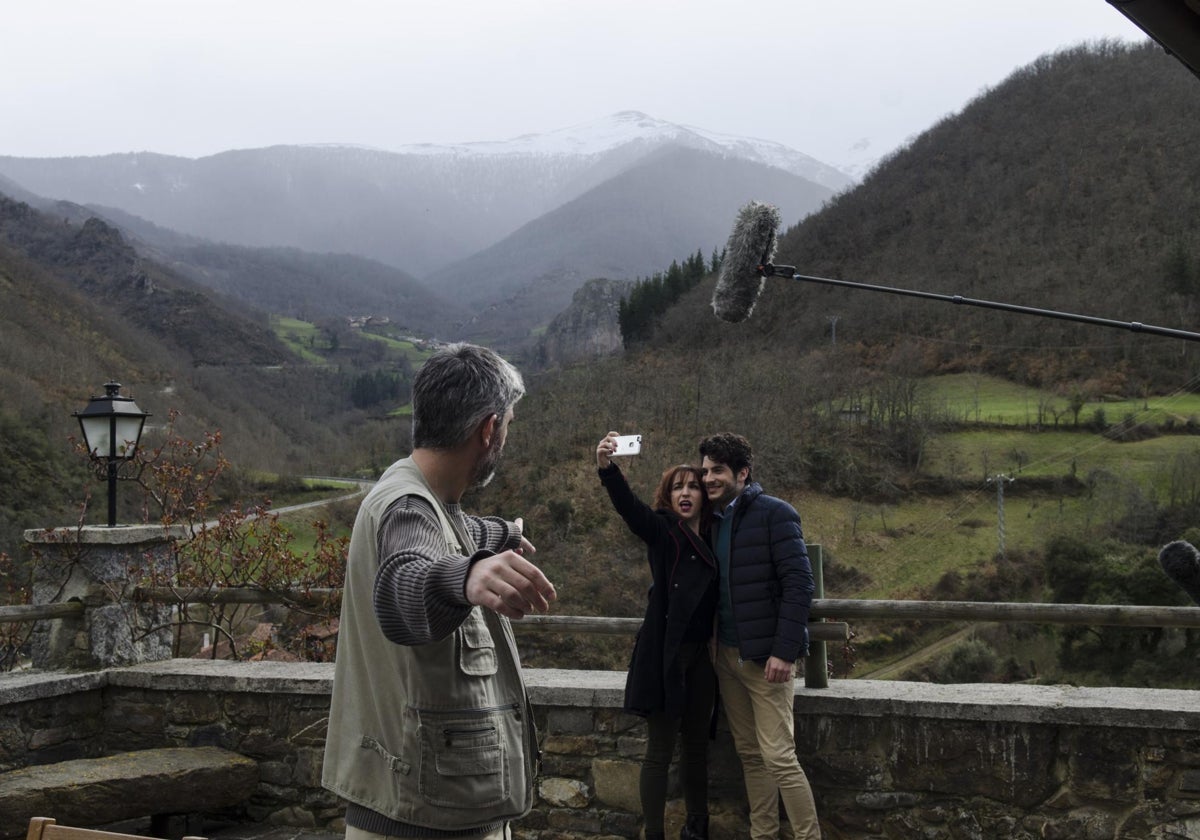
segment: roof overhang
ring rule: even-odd
[[[1200,78],[1200,0],[1106,0],[1113,6],[1186,66]]]

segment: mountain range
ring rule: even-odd
[[[387,414],[406,402],[406,377],[421,349],[349,329],[343,316],[393,305],[412,314],[411,329],[439,335],[434,319],[457,320],[459,330],[491,328],[460,292],[443,298],[412,275],[375,258],[345,254],[315,254],[292,245],[225,245],[118,210],[43,196],[0,167],[0,253],[0,385],[7,398],[0,420],[14,419],[30,438],[16,453],[59,449],[86,394],[111,377],[132,385],[140,404],[161,418],[178,407],[193,429],[224,429],[231,457],[247,467],[292,473],[360,468],[372,475],[403,445],[403,426]],[[1200,240],[1191,221],[1200,210],[1195,78],[1158,50],[1101,43],[1045,57],[1016,72],[885,160],[859,186],[835,193],[803,220],[787,210],[777,258],[806,274],[1191,329],[1200,317]],[[530,446],[573,459],[592,428],[671,429],[681,441],[706,428],[738,428],[779,454],[801,480],[825,481],[796,449],[801,431],[794,420],[817,403],[852,408],[911,388],[926,373],[988,373],[1052,390],[1066,398],[1195,390],[1195,345],[1151,336],[772,278],[748,323],[727,325],[712,318],[711,275],[668,308],[645,345],[612,364],[569,367],[539,375],[538,395],[522,418]],[[665,145],[504,238],[583,243],[605,228],[620,231],[612,250],[637,241],[639,216],[619,196],[658,197],[660,211],[640,218],[643,227],[683,218],[718,170],[703,166],[713,151]],[[589,286],[580,279],[579,311],[546,327],[558,363],[614,346],[611,312],[620,281]],[[753,161],[722,159],[764,181],[737,180],[753,197],[770,200],[769,185],[798,176]],[[396,388],[374,403],[353,403],[354,385],[376,381],[380,372],[396,378]],[[337,322],[306,334],[272,328],[267,312]],[[496,252],[474,265],[481,282],[501,278],[500,262],[546,256]],[[543,304],[500,287],[492,312]],[[662,185],[683,183],[668,203]],[[26,464],[37,475],[46,455]],[[703,246],[680,244],[681,256]]]
[[[672,260],[722,247],[737,208],[752,197],[776,203],[788,220],[799,220],[851,183],[850,177],[802,153],[768,141],[728,136],[660,121],[638,112],[622,112],[592,123],[507,141],[446,146],[411,146],[392,151],[343,146],[287,146],[231,151],[195,160],[145,152],[74,158],[0,158],[0,177],[30,194],[87,206],[155,249],[157,255],[196,281],[277,312],[275,300],[313,313],[321,309],[320,292],[298,294],[271,276],[296,269],[297,252],[339,255],[338,281],[325,298],[337,308],[355,305],[402,322],[412,322],[443,338],[473,338],[515,348],[566,306],[577,288],[594,276],[624,281],[665,269]],[[216,258],[211,243],[234,247]],[[240,249],[271,249],[264,257]]]

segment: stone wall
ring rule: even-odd
[[[183,528],[141,525],[109,527],[90,526],[25,531],[25,542],[37,553],[32,590],[34,605],[78,601],[87,607],[83,615],[77,619],[38,622],[34,626],[31,641],[33,665],[40,669],[94,669],[170,658],[172,654],[172,607],[161,604],[136,603],[130,596],[134,586],[129,570],[163,564],[168,561],[170,541],[185,534]],[[159,628],[149,632],[137,632],[138,627]]]
[[[796,688],[798,750],[814,788],[826,840],[890,838],[961,840],[968,838],[1200,838],[1200,692],[998,685],[939,686],[915,683],[835,680],[827,689]],[[172,660],[82,674],[0,674],[0,770],[146,747],[215,744],[257,759],[261,778],[244,818],[292,826],[340,828],[341,805],[318,785],[333,666],[318,664],[246,663]],[[514,828],[522,840],[637,837],[639,830],[637,780],[644,735],[642,722],[620,712],[624,673],[531,670],[527,676],[541,731],[544,755],[536,810]],[[723,725],[712,753],[713,838],[743,838],[748,835],[738,763]],[[672,800],[668,836],[676,836],[683,803]]]

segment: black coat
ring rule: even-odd
[[[715,587],[718,575],[715,557],[706,542],[696,534],[672,510],[652,510],[632,492],[618,466],[613,464],[598,473],[615,509],[632,532],[646,543],[652,580],[644,622],[637,635],[627,678],[624,707],[626,711],[643,716],[660,711],[676,716],[681,714],[685,704],[684,673],[678,658],[680,643],[710,587]],[[698,617],[712,627],[713,615]],[[710,596],[706,603],[716,603]]]

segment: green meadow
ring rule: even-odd
[[[1031,387],[989,376],[972,374],[955,374],[924,380],[922,391],[923,398],[931,407],[944,409],[951,418],[959,422],[1027,426],[1035,425],[1065,427],[1075,425],[1070,396]],[[1200,422],[1200,394],[1187,392],[1133,399],[1084,399],[1078,415],[1079,425],[1092,424],[1099,410],[1109,424],[1132,417],[1138,422],[1153,424]],[[1039,424],[1039,405],[1043,408]]]
[[[272,316],[271,324],[276,336],[298,356],[307,363],[322,365],[326,363],[326,359],[316,351],[318,340],[323,344],[326,340],[320,336],[320,332],[315,325],[309,322],[287,317],[277,316]]]
[[[999,551],[1001,490],[1003,494],[1003,538],[1006,551],[1040,549],[1051,536],[1094,533],[1116,524],[1134,495],[1164,503],[1177,488],[1189,465],[1200,464],[1200,434],[1184,433],[1189,418],[1200,415],[1200,397],[1190,394],[1149,397],[1143,400],[1086,403],[1078,428],[1071,421],[1039,429],[1034,422],[1038,402],[1066,401],[1056,395],[986,377],[959,375],[930,379],[924,398],[950,416],[962,419],[927,441],[919,470],[922,476],[952,478],[956,489],[937,496],[919,492],[902,493],[895,502],[863,502],[812,494],[796,500],[809,540],[830,548],[838,562],[857,570],[846,581],[853,589],[828,596],[878,598],[913,597],[949,571],[967,571],[988,562]],[[1121,443],[1081,419],[1099,407],[1113,423],[1130,414],[1156,436]]]
[[[330,351],[329,336],[314,323],[283,316],[272,316],[271,325],[276,336],[304,361],[323,366],[330,361],[321,353]],[[364,339],[384,345],[395,356],[406,360],[415,367],[420,365],[432,352],[419,347],[410,340],[364,329],[355,333]]]
[[[359,333],[363,338],[381,343],[411,363],[414,367],[418,367],[430,355],[432,351],[420,349],[411,341],[364,330]]]

